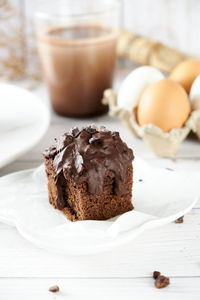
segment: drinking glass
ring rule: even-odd
[[[56,1],[41,1],[35,13],[35,24],[37,43],[44,79],[48,87],[49,92],[53,108],[59,114],[71,117],[83,117],[101,114],[107,112],[107,107],[101,103],[104,90],[112,86],[116,57],[116,45],[119,26],[120,2],[116,0],[58,0]]]

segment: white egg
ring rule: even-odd
[[[189,96],[191,102],[192,110],[195,110],[200,109],[200,75],[198,75],[194,81],[191,88]]]
[[[137,105],[139,97],[143,89],[149,84],[155,82],[159,80],[164,79],[164,75],[158,70],[157,69],[150,66],[143,66],[134,70],[123,80],[119,90],[117,103],[118,101],[118,107],[123,108],[130,110]]]

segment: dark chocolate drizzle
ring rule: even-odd
[[[113,132],[109,131],[104,127],[97,128],[95,125],[91,125],[80,130],[76,127],[70,130],[69,133],[64,134],[56,143],[56,144],[48,149],[43,153],[46,158],[52,158],[54,159],[53,163],[56,174],[54,179],[58,191],[57,208],[60,209],[64,208],[67,204],[67,199],[64,198],[64,193],[63,189],[64,181],[72,179],[76,183],[87,182],[88,193],[95,194],[101,194],[103,191],[105,176],[109,175],[114,178],[114,193],[121,195],[125,195],[128,191],[126,185],[126,174],[128,165],[134,158],[133,153],[121,139],[118,132]]]

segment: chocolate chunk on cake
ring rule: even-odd
[[[113,132],[109,131],[104,127],[97,128],[94,124],[80,130],[76,127],[71,129],[69,133],[65,133],[59,140],[56,140],[55,145],[46,150],[43,154],[44,155],[46,171],[48,182],[49,202],[53,207],[62,211],[70,221],[83,220],[105,220],[129,211],[133,209],[132,201],[132,177],[133,173],[132,162],[134,158],[133,153],[121,139],[118,132]]]

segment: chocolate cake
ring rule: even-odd
[[[48,182],[49,202],[57,209],[61,210],[71,221],[82,220],[105,220],[133,209],[132,201],[132,179],[133,171],[132,167],[133,153],[121,139],[118,132],[112,132],[103,127],[97,128],[94,124],[80,130],[76,127],[70,130],[70,132],[66,133],[58,140],[56,140],[55,145],[46,150],[43,154],[44,155],[46,171]]]

